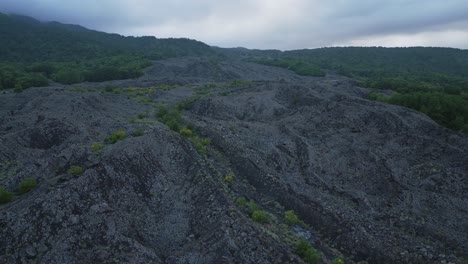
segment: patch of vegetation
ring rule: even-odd
[[[172,130],[180,134],[185,137],[190,139],[194,146],[200,154],[205,155],[207,154],[207,147],[210,143],[210,139],[201,137],[198,135],[191,129],[185,126],[183,120],[180,110],[177,107],[169,109],[164,106],[161,106],[156,114],[158,121],[159,121],[167,126]]]
[[[178,104],[177,104],[176,108],[180,111],[183,110],[187,110],[191,109],[193,103],[199,100],[200,98],[198,95],[197,97],[193,97],[182,102]]]
[[[3,204],[11,202],[13,199],[13,193],[12,193],[8,191],[3,187],[0,187],[0,205]]]
[[[23,89],[21,84],[17,83],[15,86],[14,91],[15,93],[19,93],[23,92]]]
[[[206,155],[207,153],[207,147],[211,142],[209,138],[203,138],[197,135],[193,136],[190,139],[199,153],[203,155]]]
[[[113,144],[126,138],[126,132],[122,130],[119,130],[114,133],[106,137],[104,140],[106,143]]]
[[[318,264],[320,263],[320,259],[321,257],[319,252],[314,248],[303,238],[298,241],[296,245],[295,244],[294,252],[302,258],[306,263],[311,264]]]
[[[20,194],[24,194],[31,191],[32,190],[37,186],[37,182],[35,179],[31,178],[26,178],[20,183],[19,188],[19,192]]]
[[[285,223],[289,226],[297,224],[301,224],[302,222],[299,218],[295,213],[294,211],[290,210],[288,211],[286,211],[284,217]]]
[[[143,97],[139,99],[138,98],[138,103],[148,104],[156,102],[154,100],[148,97]]]
[[[182,128],[179,133],[180,133],[180,135],[186,138],[191,138],[193,135],[193,133],[191,129],[187,128]]]
[[[84,173],[84,169],[80,166],[79,166],[73,165],[75,166],[71,166],[67,171],[67,173],[71,174],[72,175],[76,176],[80,175]]]
[[[143,112],[145,113],[141,113],[137,115],[137,119],[144,119],[149,117],[149,112],[147,111]]]
[[[164,106],[160,106],[157,113],[156,114],[157,120],[166,125],[172,130],[178,132],[180,131],[183,126],[183,121],[181,113],[176,109],[175,108],[169,109]]]
[[[438,92],[415,92],[417,93],[396,94],[389,97],[377,96],[373,95],[369,97],[384,102],[403,106],[425,113],[435,121],[441,125],[456,131],[462,131],[468,134],[468,101],[459,96]]]
[[[235,201],[237,206],[242,207],[246,207],[247,203],[247,201],[245,197],[240,197],[235,200],[237,201]]]
[[[224,177],[225,182],[229,183],[233,181],[234,179],[234,174],[231,172]]]
[[[258,223],[267,223],[269,220],[269,216],[267,212],[260,210],[256,210],[252,212],[251,216],[252,220]]]
[[[101,143],[97,142],[95,144],[94,142],[91,146],[91,150],[95,153],[97,153],[101,151],[104,147]]]
[[[138,128],[133,134],[134,137],[138,137],[143,136],[144,133],[142,129],[140,128]]]
[[[106,85],[104,88],[104,91],[109,93],[113,93],[115,89],[118,89],[118,87],[108,84],[110,85]]]
[[[334,259],[331,264],[345,264],[345,262],[343,258],[339,257],[335,259]]]

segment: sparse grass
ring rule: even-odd
[[[224,177],[225,182],[229,183],[233,181],[234,179],[234,175],[231,171],[229,174]]]
[[[207,153],[207,147],[210,143],[211,142],[210,139],[206,138],[203,138],[197,135],[194,136],[190,138],[190,139],[199,153],[203,155],[206,155]]]
[[[331,264],[345,264],[344,259],[340,257],[339,257],[335,259],[334,259]]]
[[[3,187],[0,187],[0,205],[3,204],[11,202],[13,199],[13,193],[12,193],[8,191]]]
[[[318,251],[314,248],[303,238],[296,243],[294,250],[294,252],[302,258],[306,263],[311,264],[319,264],[320,262],[320,255]]]
[[[138,114],[137,117],[137,119],[144,119],[149,117],[149,114],[146,110],[146,112]]]
[[[84,173],[84,169],[80,166],[73,165],[75,166],[71,166],[67,171],[67,173],[68,173],[75,176],[80,175]]]
[[[237,201],[235,201],[237,206],[241,207],[245,207],[247,203],[247,201],[245,197],[240,197],[235,200]]]
[[[228,85],[231,87],[242,87],[247,86],[251,84],[251,82],[239,80],[235,80],[233,81]]]
[[[138,137],[143,136],[144,133],[142,129],[140,128],[138,128],[133,134],[134,137]]]
[[[104,92],[112,93],[116,88],[117,90],[117,87],[112,85],[106,85],[104,89],[106,91]]]
[[[252,212],[251,216],[252,220],[258,223],[267,223],[269,220],[269,216],[267,212],[260,210],[256,210]]]
[[[148,97],[142,97],[138,99],[138,103],[145,103],[143,104],[152,103],[156,102],[152,99]]]
[[[26,178],[20,183],[19,188],[19,192],[20,194],[24,194],[31,191],[32,190],[37,186],[37,182],[35,179],[31,178]]]
[[[119,130],[114,133],[106,137],[104,141],[107,143],[112,144],[113,144],[126,138],[126,132],[122,130]]]
[[[193,133],[191,129],[187,128],[182,128],[179,133],[180,133],[180,135],[186,138],[188,138],[192,137]]]
[[[179,111],[184,110],[189,110],[192,106],[192,104],[200,99],[200,96],[196,96],[186,100],[180,103],[176,106]]]
[[[161,106],[156,114],[156,116],[159,122],[163,123],[167,126],[172,130],[189,139],[194,145],[194,146],[200,154],[205,155],[207,154],[207,147],[210,143],[210,139],[201,137],[194,132],[193,130],[188,127],[185,127],[182,116],[180,112],[177,108],[173,108],[169,109],[164,106]]]
[[[302,223],[301,222],[301,221],[297,215],[296,215],[294,211],[290,210],[288,211],[286,211],[284,217],[285,223],[289,226]]]
[[[103,148],[103,145],[101,143],[97,142],[95,144],[94,142],[91,146],[91,150],[95,153],[96,153],[100,152]]]

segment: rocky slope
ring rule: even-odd
[[[352,81],[342,77],[330,75],[324,78],[300,77],[286,70],[240,62],[219,62],[196,58],[159,61],[140,79],[99,84],[87,83],[79,85],[29,89],[20,94],[8,93],[0,94],[0,185],[17,194],[12,202],[0,206],[0,263],[304,263],[295,253],[292,245],[297,238],[304,237],[321,252],[323,264],[343,255],[348,263],[363,261],[370,263],[464,263],[468,258],[468,138],[441,127],[424,115],[408,109],[365,100],[368,90],[354,86]],[[194,141],[175,132],[156,120],[155,113],[163,104],[168,108],[184,102],[183,122],[201,137],[210,139],[206,153]],[[270,214],[270,222],[262,224],[252,221],[247,210],[235,200],[240,197],[254,200],[260,208]],[[283,215],[286,210],[294,210],[306,225],[285,226]],[[31,192],[19,196],[18,184],[29,176],[39,183]],[[119,130],[126,131],[126,138],[112,145],[104,139]],[[71,166],[82,166],[84,173],[70,173]]]

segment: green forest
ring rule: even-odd
[[[40,86],[46,86],[50,80],[65,84],[71,84],[85,81],[96,82],[109,80],[133,78],[141,76],[145,67],[151,66],[151,60],[183,56],[210,56],[216,53],[207,45],[198,41],[187,39],[158,39],[154,37],[127,37],[90,30],[79,26],[62,24],[55,22],[44,23],[28,17],[13,15],[0,14],[0,46],[3,50],[0,54],[0,89],[7,89],[14,88],[18,91],[29,87]]]

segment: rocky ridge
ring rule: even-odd
[[[29,193],[15,196],[14,201],[0,206],[0,263],[304,263],[293,251],[293,242],[302,236],[321,252],[323,264],[343,255],[348,263],[366,261],[370,263],[464,263],[468,258],[468,180],[468,141],[466,137],[441,127],[424,115],[408,109],[366,100],[369,90],[355,86],[352,80],[333,74],[323,78],[301,77],[287,70],[241,62],[212,61],[198,58],[183,58],[156,62],[140,79],[99,83],[84,83],[79,85],[32,88],[19,94],[7,93],[0,95],[0,185],[16,194],[20,181],[29,177],[36,179],[39,185]],[[182,136],[157,120],[155,114],[162,105],[168,108],[181,105],[184,123],[201,137],[211,140],[204,154],[191,139]],[[270,215],[269,224],[256,223],[236,200],[241,197],[251,199]],[[286,210],[294,210],[305,225],[285,226],[283,216]],[[113,145],[104,139],[119,130],[126,131],[126,137]],[[80,166],[85,170],[82,174],[69,173],[70,166]],[[94,143],[99,143],[103,149],[91,150]]]

